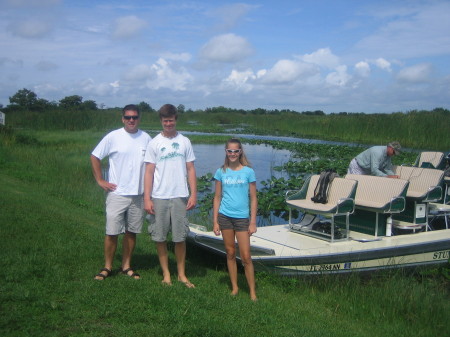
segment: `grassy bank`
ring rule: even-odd
[[[87,156],[104,132],[38,132],[0,138],[0,237],[2,248],[0,255],[0,335],[5,336],[369,336],[440,336],[450,329],[450,302],[449,281],[441,275],[405,274],[401,272],[376,274],[366,277],[351,275],[339,278],[324,277],[314,278],[281,278],[273,275],[257,274],[258,303],[253,303],[249,300],[243,273],[238,274],[242,292],[235,298],[229,297],[228,278],[224,260],[207,254],[193,247],[188,247],[187,266],[188,277],[197,285],[197,289],[188,289],[177,283],[172,287],[162,287],[155,246],[146,234],[139,235],[133,262],[134,267],[141,273],[142,279],[138,281],[116,274],[102,282],[94,281],[93,276],[101,268],[103,261],[102,245],[104,229],[104,196],[93,180]],[[116,271],[120,266],[120,250],[115,261]],[[175,271],[174,257],[171,253],[171,269]]]

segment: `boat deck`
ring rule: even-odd
[[[258,227],[258,231],[250,237],[250,241],[252,248],[252,257],[257,259],[259,255],[264,258],[277,257],[289,258],[301,256],[304,257],[311,256],[352,253],[406,247],[422,244],[430,244],[441,241],[450,241],[450,230],[445,230],[431,231],[411,234],[397,235],[389,237],[377,237],[357,232],[350,232],[350,239],[345,241],[331,242],[289,231],[289,224],[262,227]],[[223,243],[220,235],[218,238],[213,232],[205,232],[191,226],[191,236],[195,237],[196,241],[214,249],[222,251]]]

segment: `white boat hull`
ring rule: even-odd
[[[444,263],[449,262],[450,252],[450,229],[384,237],[376,237],[355,232],[351,232],[349,240],[331,243],[327,241],[289,231],[289,225],[275,225],[277,226],[258,227],[258,231],[251,238],[251,251],[255,269],[278,273],[285,275],[342,273],[368,271],[389,268],[402,268]],[[188,238],[188,242],[218,254],[225,256],[224,246],[221,236],[217,237],[213,232],[202,231],[200,226],[192,225]]]

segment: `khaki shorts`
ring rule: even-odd
[[[134,196],[121,196],[110,192],[107,196],[106,201],[106,235],[116,235],[124,233],[127,231],[133,233],[141,233],[144,216],[143,197],[142,195]]]
[[[169,232],[172,232],[172,242],[184,242],[189,232],[189,222],[186,215],[187,198],[159,199],[153,199],[155,214],[149,214],[149,224],[148,230],[154,242],[163,242],[167,240],[167,236]]]

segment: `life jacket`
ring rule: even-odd
[[[318,203],[326,204],[328,200],[328,194],[331,182],[332,182],[334,178],[338,175],[335,170],[331,169],[327,169],[327,170],[321,172],[320,176],[314,191],[314,195],[311,199],[313,202]]]

